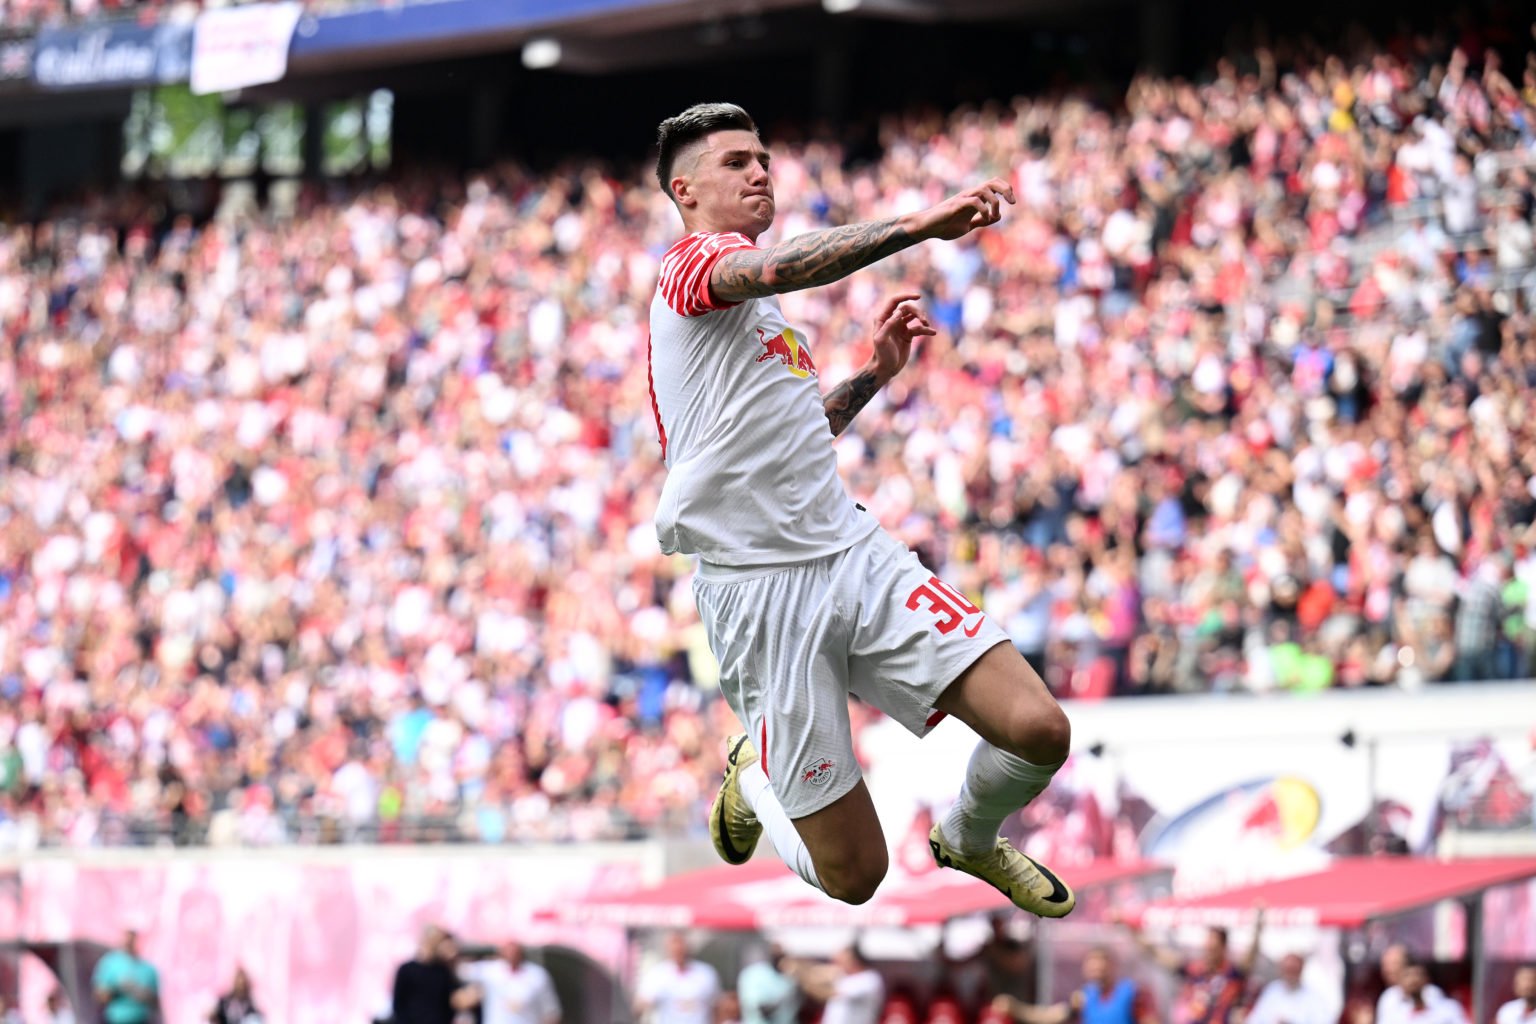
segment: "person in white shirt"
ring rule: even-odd
[[[1401,971],[1398,987],[1403,997],[1398,1019],[1403,1024],[1468,1024],[1466,1015],[1459,1003],[1441,993],[1438,999],[1429,995],[1430,987],[1427,968],[1422,960],[1409,956],[1405,961]]]
[[[885,989],[883,980],[855,946],[835,953],[831,964],[808,964],[792,961],[788,963],[789,971],[808,996],[825,1004],[820,1024],[878,1024],[885,1004]]]
[[[1401,985],[1402,976],[1411,957],[1406,947],[1395,943],[1384,951],[1381,958],[1380,971],[1383,980],[1387,987],[1378,1000],[1376,1011],[1375,1024],[1407,1024],[1409,1007],[1408,999]],[[1429,1002],[1436,1002],[1447,998],[1441,989],[1432,984],[1426,984],[1423,990],[1423,998]]]
[[[1304,958],[1296,954],[1290,954],[1281,959],[1280,976],[1265,986],[1247,1019],[1250,1024],[1331,1024],[1335,1017],[1325,997],[1314,988],[1304,984],[1302,977],[1305,964]]]
[[[1495,1024],[1536,1024],[1536,965],[1527,965],[1520,968],[1514,976],[1513,987],[1515,998],[1500,1007],[1495,1018]]]
[[[719,977],[714,968],[702,961],[691,959],[686,937],[681,932],[672,932],[666,939],[666,959],[649,967],[641,978],[635,1002],[636,1016],[649,1017],[650,1024],[712,1024],[715,1003],[720,991]]]
[[[478,986],[481,996],[482,1024],[560,1024],[561,1008],[551,977],[545,968],[526,959],[524,947],[513,940],[504,945],[498,958],[464,964],[460,969],[461,978]]]

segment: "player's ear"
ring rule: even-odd
[[[686,176],[680,175],[673,178],[669,183],[671,188],[674,199],[680,207],[689,208],[697,205],[697,197],[692,193],[690,179]]]

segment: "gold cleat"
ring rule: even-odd
[[[1019,908],[1044,918],[1062,918],[1074,909],[1076,901],[1074,892],[1045,866],[1020,853],[1005,839],[999,836],[993,849],[986,854],[970,857],[955,851],[944,838],[939,825],[935,824],[929,834],[930,849],[935,862],[940,866],[958,870],[983,880],[1003,893]]]
[[[732,865],[745,864],[751,857],[764,830],[740,790],[740,773],[758,760],[758,753],[743,732],[726,740],[726,765],[724,778],[710,811],[709,830],[715,850],[723,860]]]

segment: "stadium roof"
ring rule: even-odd
[[[1341,858],[1319,872],[1194,897],[1161,901],[1143,908],[1140,915],[1141,924],[1162,927],[1185,925],[1235,926],[1252,919],[1257,908],[1262,905],[1268,924],[1351,928],[1427,907],[1443,900],[1476,896],[1491,887],[1536,878],[1536,857],[1453,860],[1422,858]]]
[[[1009,905],[998,892],[980,881],[955,871],[935,869],[912,875],[894,869],[872,900],[856,907],[841,903],[810,888],[773,857],[761,857],[741,867],[720,866],[674,876],[648,889],[549,908],[539,916],[566,923],[619,925],[629,927],[693,927],[729,930],[828,926],[895,927],[943,923],[955,917],[1004,909]],[[1130,882],[1167,869],[1154,864],[1100,861],[1062,871],[1079,893],[1119,882]]]

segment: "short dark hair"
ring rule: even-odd
[[[693,105],[682,112],[661,122],[657,132],[658,157],[656,170],[659,183],[663,191],[672,196],[670,182],[674,163],[679,152],[688,145],[713,133],[724,130],[743,130],[758,134],[757,125],[742,107],[730,103],[703,103]]]

